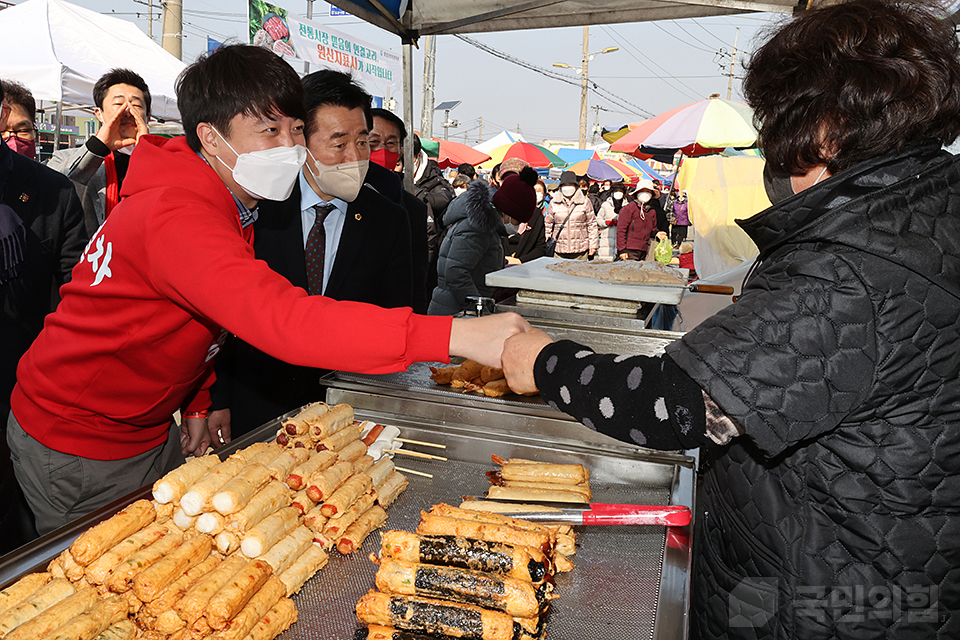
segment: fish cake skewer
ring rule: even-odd
[[[86,566],[121,541],[153,522],[156,517],[156,513],[153,503],[148,500],[138,500],[125,508],[115,515],[89,529],[79,536],[70,547],[70,551],[73,558],[79,565]]]

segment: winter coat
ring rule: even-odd
[[[684,200],[683,201],[677,200],[673,204],[673,209],[675,220],[673,224],[677,226],[689,226],[690,224],[688,213],[688,201]]]
[[[428,312],[432,315],[452,315],[468,308],[467,296],[491,296],[493,290],[485,285],[486,274],[503,268],[504,260],[503,239],[507,235],[498,211],[492,202],[491,193],[486,184],[480,180],[471,182],[466,191],[452,201],[446,212],[447,232],[440,249],[438,264],[438,284],[434,290]]]
[[[425,156],[426,165],[420,177],[414,185],[414,195],[425,202],[430,206],[433,219],[439,224],[441,230],[450,225],[443,219],[446,209],[455,196],[453,189],[444,177],[440,168],[435,160],[427,160]]]
[[[544,230],[544,222],[543,211],[546,207],[539,207],[528,223],[520,226],[520,231],[510,236],[505,244],[505,255],[512,255],[521,261],[521,263],[530,261],[545,255],[546,241]]]
[[[618,254],[626,250],[631,250],[645,252],[649,246],[650,238],[657,232],[657,216],[655,210],[644,205],[638,201],[634,201],[623,207],[620,211],[617,227],[617,250]]]
[[[757,244],[761,255],[738,300],[667,347],[667,353],[745,433],[727,446],[700,453],[704,472],[698,503],[691,638],[960,638],[960,411],[960,159],[940,150],[937,143],[871,159],[840,173],[739,224]]]
[[[596,221],[591,203],[578,189],[570,199],[565,198],[558,191],[550,202],[545,214],[545,238],[556,237],[557,241],[555,249],[556,253],[581,253],[597,249],[599,245],[599,239],[596,230]]]
[[[619,213],[616,209],[616,200],[611,197],[604,201],[596,215],[596,220],[599,231],[599,246],[597,259],[614,261],[617,255],[617,234]],[[621,212],[629,202],[624,198],[621,202]]]

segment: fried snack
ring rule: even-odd
[[[381,559],[397,559],[415,563],[443,565],[502,575],[540,584],[548,577],[548,562],[544,553],[538,549],[446,535],[420,535],[403,531],[390,530],[383,533],[381,544]]]
[[[328,520],[321,512],[321,505],[318,505],[303,515],[303,524],[315,533],[320,533]]]
[[[187,592],[183,597],[174,604],[173,608],[182,619],[189,625],[193,625],[202,615],[213,595],[228,583],[248,562],[245,558],[238,556],[229,556],[218,567],[198,580]]]
[[[454,366],[449,366],[437,368],[431,366],[430,369],[432,373],[430,377],[436,384],[443,385],[447,385],[451,384],[454,375],[459,368],[459,365],[452,365]]]
[[[387,456],[382,456],[367,472],[372,480],[374,487],[379,488],[394,473],[395,469],[393,461]]]
[[[433,515],[509,526],[518,529],[549,533],[549,529],[543,525],[525,520],[510,517],[506,515],[458,508],[444,503],[440,503],[431,507],[429,512]]]
[[[335,517],[329,519],[322,526],[322,531],[323,535],[329,538],[335,539],[343,534],[346,530],[359,516],[373,505],[377,498],[377,494],[375,490],[371,489],[362,495],[347,509],[341,512]]]
[[[382,507],[374,505],[356,519],[337,541],[337,550],[342,554],[346,555],[358,550],[369,533],[383,525],[387,517],[386,513]]]
[[[215,512],[206,512],[196,517],[195,526],[198,532],[214,536],[225,529],[225,517]]]
[[[576,554],[576,539],[574,534],[557,533],[554,549],[554,554],[562,554],[565,556],[571,556]]]
[[[515,481],[516,480],[495,482],[491,478],[491,482],[510,489],[528,489],[545,490],[563,492],[570,492],[578,494],[587,499],[588,501],[592,499],[592,492],[589,485],[573,485],[545,482]]]
[[[289,533],[297,526],[299,515],[298,511],[292,507],[285,507],[265,518],[242,536],[240,549],[243,554],[249,558],[255,558],[261,555],[278,541]]]
[[[514,621],[512,617],[501,612],[492,611],[471,605],[411,596],[391,595],[370,591],[359,600],[356,606],[357,618],[364,623],[395,627],[399,629],[457,637],[468,637],[485,640],[512,640],[514,636]]]
[[[574,566],[571,560],[566,555],[556,552],[553,555],[553,561],[554,567],[557,572],[569,572],[573,570]]]
[[[560,508],[536,504],[506,503],[492,501],[472,500],[468,500],[461,503],[458,507],[462,510],[504,514],[528,512],[561,512]]]
[[[275,442],[268,442],[266,446],[253,457],[248,457],[246,460],[248,466],[258,464],[268,467],[278,457],[286,450]]]
[[[54,605],[74,594],[76,590],[70,582],[63,578],[55,578],[42,586],[23,600],[17,605],[4,612],[0,617],[0,637],[4,637],[20,625],[32,619]]]
[[[311,426],[310,433],[315,440],[321,440],[330,436],[344,428],[353,424],[354,420],[354,412],[352,406],[345,404],[338,404],[330,408],[330,411],[316,419]]]
[[[191,485],[220,463],[219,457],[213,455],[207,455],[194,458],[165,475],[154,483],[152,495],[159,504],[177,503]]]
[[[552,593],[552,584],[544,582],[539,590],[530,582],[517,579],[458,568],[420,564],[397,560],[383,560],[376,575],[376,587],[386,594],[411,595],[457,601],[503,612],[512,616],[528,618],[538,616],[542,605],[554,597]]]
[[[230,480],[243,470],[246,463],[243,457],[235,454],[215,467],[190,487],[180,500],[180,505],[186,515],[191,516],[196,516],[200,514],[213,496]]]
[[[282,482],[271,481],[250,498],[249,502],[239,511],[229,516],[226,521],[226,527],[233,530],[246,531],[258,523],[265,517],[288,503],[289,497],[289,492]]]
[[[363,442],[368,446],[372,445],[377,439],[383,431],[385,427],[384,425],[373,423],[370,421],[363,421],[359,426],[361,433],[368,425],[370,427],[366,434],[362,438]]]
[[[161,523],[165,523],[171,519],[175,512],[179,510],[178,504],[171,502],[172,503],[163,504],[155,503],[156,518],[154,522]]]
[[[243,608],[223,629],[212,635],[212,640],[243,640],[269,610],[282,598],[286,596],[286,587],[279,578],[272,576],[267,581],[256,593]]]
[[[156,514],[153,503],[148,500],[138,500],[110,518],[87,530],[71,545],[70,550],[74,560],[82,566],[86,566],[122,540],[128,537],[154,521]]]
[[[465,360],[454,373],[451,384],[458,387],[457,383],[463,383],[470,382],[479,377],[484,366],[471,360]]]
[[[351,462],[347,461],[342,461],[335,464],[324,472],[312,476],[306,489],[310,498],[316,503],[322,502],[328,497],[348,479],[353,473],[353,466]]]
[[[485,384],[497,380],[504,379],[504,374],[503,369],[485,366],[481,368],[479,376],[481,381]]]
[[[309,433],[295,436],[290,436],[282,430],[277,433],[275,443],[286,448],[302,448],[310,450],[314,447],[314,438]]]
[[[514,500],[559,502],[585,504],[590,502],[590,498],[581,493],[572,491],[532,488],[518,488],[492,485],[487,492],[488,497],[495,499]]]
[[[287,597],[299,591],[303,584],[318,571],[328,563],[328,554],[319,546],[312,544],[284,571],[279,576],[280,580],[285,584]]]
[[[297,618],[297,612],[293,601],[288,598],[281,598],[254,627],[245,640],[271,640],[287,629]]]
[[[499,473],[504,481],[550,482],[554,483],[576,485],[588,483],[590,478],[589,470],[579,464],[551,464],[519,459],[504,460],[494,455],[493,461],[501,466]]]
[[[104,583],[113,593],[123,593],[132,587],[134,577],[139,573],[152,565],[179,546],[183,539],[183,534],[176,530],[169,530],[165,535],[156,541],[132,554],[110,572]]]
[[[322,402],[316,402],[307,406],[297,414],[283,422],[283,429],[286,434],[293,436],[302,435],[307,434],[311,425],[322,416],[330,411],[330,406]]]
[[[64,550],[59,556],[52,561],[58,564],[65,577],[73,582],[79,581],[84,576],[84,567],[78,564],[73,558],[69,550]]]
[[[173,514],[173,524],[185,531],[191,527],[195,527],[198,516],[189,516],[183,511],[182,507],[178,507]]]
[[[225,556],[232,554],[240,548],[241,541],[239,536],[237,534],[227,531],[222,531],[215,536],[215,545],[218,551]]]
[[[211,499],[211,503],[215,510],[222,515],[229,515],[241,509],[260,488],[272,479],[270,470],[263,463],[252,462],[244,467],[242,471],[227,482]]]
[[[365,473],[375,464],[375,459],[367,453],[353,461],[354,467],[354,473]]]
[[[186,540],[173,550],[134,577],[132,584],[133,591],[140,600],[146,603],[156,598],[162,591],[176,580],[186,571],[204,561],[210,554],[212,550],[212,539],[207,535],[193,537]]]
[[[512,391],[504,378],[490,381],[486,383],[478,390],[488,397],[501,397]]]
[[[395,471],[382,485],[377,488],[378,502],[384,508],[388,507],[408,485],[406,477]]]
[[[319,441],[316,448],[317,452],[326,450],[339,451],[352,442],[359,439],[361,430],[359,425],[355,424],[345,427],[339,431]]]
[[[132,640],[136,637],[137,629],[132,621],[125,619],[115,623],[109,627],[94,640]]]
[[[279,575],[283,571],[304,552],[308,546],[313,544],[314,533],[305,526],[301,525],[293,530],[285,537],[275,544],[259,558],[270,564],[275,575]]]
[[[421,520],[415,532],[427,535],[450,535],[515,545],[528,546],[548,552],[552,549],[552,541],[550,535],[545,531],[526,531],[505,525],[472,521],[432,515],[426,512],[421,512]]]
[[[173,634],[185,628],[187,624],[172,610],[167,610],[159,615],[153,622],[153,630],[168,636]]]
[[[85,612],[76,616],[55,630],[41,637],[45,640],[93,640],[110,626],[126,618],[128,611],[128,606],[125,598],[114,596],[97,602]]]
[[[292,449],[286,449],[272,461],[267,466],[272,478],[276,480],[282,481],[286,479],[294,468],[308,460],[311,454],[309,450],[296,448]]]
[[[174,604],[184,597],[189,590],[195,583],[215,569],[221,564],[222,559],[215,554],[211,554],[199,564],[191,568],[173,582],[154,599],[144,605],[139,613],[148,617],[155,617],[167,610],[172,609]]]
[[[229,457],[234,458],[238,458],[248,463],[258,456],[266,451],[273,449],[274,445],[273,443],[265,442],[256,442],[236,452]]]
[[[305,489],[297,492],[289,501],[289,505],[297,509],[300,514],[304,514],[315,506],[316,503],[309,497],[309,495]]]
[[[325,501],[321,507],[321,512],[325,517],[330,518],[335,516],[341,513],[357,500],[361,496],[373,488],[372,480],[368,474],[356,474],[352,476],[342,485]]]
[[[40,572],[26,575],[0,592],[0,614],[1,614],[23,602],[27,597],[52,580],[54,576],[49,572]]]
[[[358,439],[352,441],[338,452],[338,461],[347,461],[352,463],[367,454],[367,445]]]
[[[312,454],[308,460],[294,468],[286,480],[287,486],[295,490],[299,490],[305,488],[307,482],[314,474],[321,473],[337,462],[337,456],[335,451],[322,451]]]
[[[82,589],[52,605],[45,610],[28,621],[23,623],[4,636],[8,640],[36,640],[55,630],[75,616],[85,612],[92,607],[99,597],[96,589],[88,587]]]
[[[204,611],[207,622],[213,628],[219,630],[224,628],[228,622],[236,616],[272,575],[272,570],[269,564],[262,560],[256,559],[249,561],[234,575],[227,582],[222,588],[212,595]]]

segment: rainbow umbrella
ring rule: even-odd
[[[524,160],[533,167],[539,169],[553,167],[566,167],[567,163],[561,158],[544,147],[526,142],[517,142],[495,148],[489,152],[491,159],[481,164],[481,168],[491,168],[509,158],[519,158]]]
[[[679,149],[684,155],[699,155],[716,152],[727,147],[748,147],[756,144],[757,132],[752,123],[753,115],[752,109],[744,104],[716,98],[712,98],[673,109],[644,122],[612,144],[611,151],[618,151],[637,156],[641,154],[651,155],[658,151]]]
[[[567,167],[567,170],[572,171],[579,176],[585,175],[593,180],[600,181],[606,180],[617,181],[622,181],[626,176],[608,163],[609,162],[598,157],[595,157],[590,159],[581,161]]]
[[[639,172],[643,178],[654,180],[658,180],[665,184],[669,184],[673,181],[669,178],[665,177],[643,160],[631,158],[621,163]],[[615,164],[620,164],[620,161],[611,161]]]
[[[489,155],[464,144],[446,140],[440,140],[435,138],[431,140],[421,140],[421,144],[428,157],[436,159],[441,169],[458,166],[464,163],[468,163],[472,165],[478,165],[490,159]]]

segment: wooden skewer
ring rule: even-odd
[[[446,449],[446,445],[415,440],[410,439],[398,438],[394,438],[395,441],[406,443],[414,444],[436,448],[441,449]]]
[[[428,473],[413,470],[394,466],[395,470],[405,473],[407,473],[425,477],[433,479],[433,475]]]
[[[439,460],[443,461],[447,461],[446,457],[432,455],[418,452],[399,449],[384,449],[383,453],[389,453],[405,455],[422,458]]]

